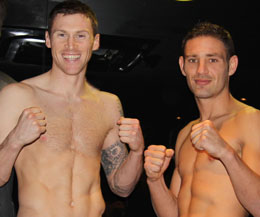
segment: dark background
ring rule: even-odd
[[[239,60],[239,66],[236,74],[232,76],[230,89],[232,94],[238,99],[246,98],[246,103],[259,108],[259,101],[258,97],[259,89],[258,61],[259,51],[258,35],[259,21],[257,1],[207,0],[195,0],[191,2],[178,2],[173,0],[84,0],[95,10],[99,23],[99,31],[101,35],[101,47],[99,51],[94,53],[87,74],[87,79],[99,89],[114,93],[120,97],[124,110],[125,116],[140,119],[146,144],[161,144],[174,148],[175,141],[178,131],[187,123],[199,115],[192,95],[188,90],[185,79],[181,74],[178,67],[178,58],[180,54],[180,46],[183,35],[196,23],[205,20],[222,25],[229,30],[233,38]],[[11,75],[18,81],[45,72],[50,66],[50,58],[48,49],[28,45],[24,42],[19,44],[26,45],[14,59],[8,58],[6,54],[13,40],[20,40],[28,36],[39,39],[44,39],[44,32],[47,27],[47,17],[50,10],[59,0],[28,0],[24,1],[16,0],[8,0],[8,15],[4,23],[2,44],[0,52],[0,69]],[[105,216],[126,216],[131,217],[145,216],[155,216],[152,208],[144,173],[131,196],[125,199],[113,195],[108,188],[102,171],[101,170],[103,192],[107,205]],[[165,175],[168,184],[174,166],[172,162]],[[13,31],[27,32],[27,35],[20,37],[9,33]]]

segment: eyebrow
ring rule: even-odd
[[[80,30],[75,32],[76,33],[85,33],[90,34],[89,31],[85,30]],[[57,30],[53,30],[53,33],[60,32],[66,33],[68,31],[58,29]]]
[[[209,53],[205,55],[207,56],[205,57],[215,57],[224,58],[223,55],[216,53]],[[198,55],[196,54],[193,54],[189,55],[185,55],[185,58],[198,57]]]

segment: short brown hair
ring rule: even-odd
[[[86,16],[86,17],[90,19],[92,25],[94,37],[98,32],[98,22],[95,14],[93,10],[87,5],[78,0],[66,0],[62,2],[57,4],[52,10],[49,15],[48,24],[48,31],[50,35],[53,23],[54,18],[59,14],[69,15],[76,14],[82,14]]]
[[[229,32],[221,26],[216,24],[211,23],[207,21],[203,21],[205,22],[200,22],[198,23],[187,33],[182,42],[182,55],[185,56],[185,48],[187,41],[200,36],[210,36],[222,41],[226,49],[227,58],[228,60],[231,56],[235,55],[235,50],[233,41],[231,36]]]

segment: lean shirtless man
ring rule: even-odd
[[[183,39],[183,55],[179,59],[179,63],[182,74],[186,77],[188,85],[194,95],[201,116],[196,120],[192,121],[179,132],[175,148],[175,168],[169,189],[165,183],[163,175],[173,155],[173,150],[160,145],[151,145],[145,152],[145,169],[147,176],[147,182],[150,190],[153,206],[157,215],[161,217],[241,217],[248,216],[248,211],[255,216],[260,216],[260,181],[259,177],[260,171],[260,111],[240,102],[232,97],[229,90],[229,77],[235,73],[238,63],[238,59],[234,52],[233,42],[229,33],[220,26],[209,23],[200,23]]]
[[[50,14],[49,29],[46,33],[46,45],[52,50],[53,62],[51,70],[39,76],[5,87],[0,95],[0,116],[1,120],[0,131],[1,144],[0,149],[0,168],[1,186],[8,180],[13,164],[17,173],[19,202],[18,217],[101,217],[105,207],[100,186],[100,165],[102,164],[111,189],[115,194],[125,197],[131,193],[141,174],[143,165],[142,159],[144,144],[141,128],[137,119],[123,118],[121,105],[119,99],[115,95],[101,91],[93,87],[86,81],[85,76],[87,65],[93,51],[99,48],[99,34],[96,34],[96,19],[94,14],[88,6],[78,1],[66,1],[58,4]],[[129,153],[126,147],[125,142],[129,144]]]

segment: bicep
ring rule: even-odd
[[[181,186],[181,177],[179,171],[179,166],[178,168],[179,162],[179,152],[182,145],[185,140],[189,135],[190,129],[191,124],[181,130],[178,134],[175,147],[175,167],[171,181],[170,185],[170,189],[173,194],[176,198],[178,197]]]
[[[181,178],[179,174],[179,173],[177,166],[174,170],[170,185],[170,189],[173,195],[177,198],[178,196],[181,184]]]
[[[9,97],[9,101],[5,96],[0,96],[0,118],[1,122],[0,127],[0,142],[2,142],[9,133],[15,126],[19,117],[17,110],[17,106],[13,103],[12,102],[12,101]]]
[[[249,121],[243,125],[243,138],[244,144],[242,150],[242,160],[255,172],[259,175],[260,175],[260,125],[260,116],[258,115],[254,117],[254,120]]]
[[[250,140],[246,145],[245,143],[242,153],[242,159],[248,166],[250,168],[259,175],[260,175],[260,140],[260,136],[257,135],[253,142],[251,138]]]
[[[123,116],[123,111],[121,103],[119,99],[116,95],[113,95],[109,94],[109,99],[108,97],[106,101],[110,103],[106,103],[107,107],[107,114],[111,127],[111,128],[107,134],[103,144],[102,152],[101,157],[101,162],[105,173],[108,178],[112,176],[113,176],[114,172],[119,168],[127,156],[128,152],[125,144],[120,141],[119,134],[119,127],[117,123],[121,116]]]

